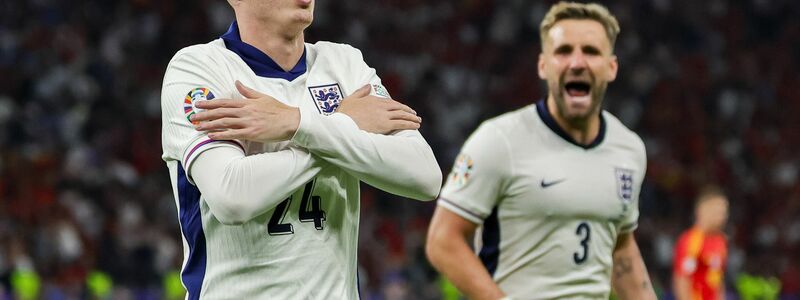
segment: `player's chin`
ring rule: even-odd
[[[301,24],[305,27],[310,26],[314,19],[313,12],[314,11],[308,11],[304,10],[296,13],[293,17],[293,21],[299,24]]]
[[[576,113],[580,113],[589,112],[593,105],[594,100],[592,95],[578,96],[572,96],[567,93],[563,95],[565,106],[569,112]]]
[[[581,110],[575,109],[568,109],[566,113],[565,114],[566,119],[572,121],[588,121],[591,114],[590,110],[579,109]]]
[[[565,100],[565,109],[564,116],[571,119],[584,119],[588,117],[592,114],[593,108],[593,100],[587,101],[583,100],[577,101],[571,101],[570,97],[566,95]]]

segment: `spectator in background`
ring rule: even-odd
[[[673,268],[673,288],[677,300],[708,299],[724,299],[724,273],[727,256],[727,245],[726,238],[722,232],[728,217],[728,201],[722,190],[714,186],[708,186],[701,191],[697,199],[695,210],[695,221],[693,227],[681,234],[674,252],[675,256]]]

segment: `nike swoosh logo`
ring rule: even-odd
[[[548,182],[546,182],[543,178],[542,180],[540,183],[540,184],[542,188],[546,188],[557,184],[562,182],[566,180],[566,178],[565,178],[557,180]]]

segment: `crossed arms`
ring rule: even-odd
[[[336,165],[358,179],[391,193],[420,200],[431,200],[437,196],[441,182],[441,172],[429,145],[416,130],[421,120],[410,108],[393,100],[368,95],[370,89],[361,89],[343,101],[337,113],[325,116],[288,106],[267,95],[257,92],[236,81],[236,89],[248,99],[218,99],[196,103],[197,107],[206,110],[192,116],[198,125],[192,129],[208,133],[210,140],[246,140],[265,143],[291,141],[293,145],[277,151],[249,155],[233,147],[209,147],[199,154],[185,169],[204,196],[213,215],[223,224],[235,224],[245,222],[272,209],[294,191],[319,173],[326,164]],[[176,67],[168,68],[162,97],[179,97],[188,87],[205,82],[200,74]],[[222,80],[211,78],[215,86],[221,86]],[[170,83],[171,78],[180,78]],[[169,72],[182,73],[177,76]]]

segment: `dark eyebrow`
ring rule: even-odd
[[[564,45],[558,46],[558,47],[554,49],[554,53],[568,53],[572,52],[573,48],[571,45],[565,44]]]
[[[601,54],[601,51],[596,47],[590,45],[586,45],[582,47],[583,52],[587,54],[592,54],[594,55]]]

